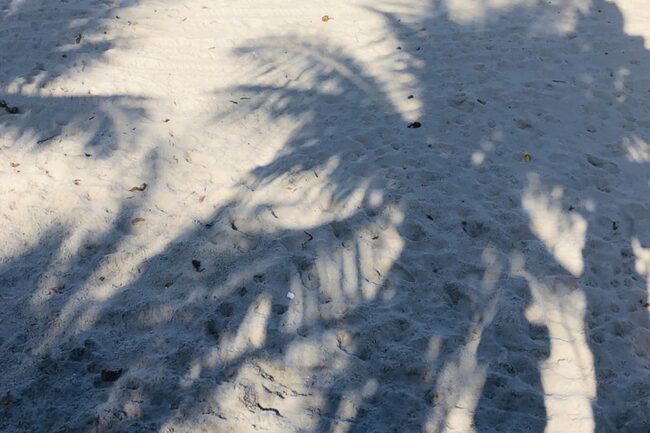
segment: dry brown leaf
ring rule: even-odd
[[[137,218],[133,218],[131,222],[133,226],[134,225],[137,224],[137,223],[145,221],[145,218],[141,217],[135,217]]]
[[[201,272],[206,269],[201,267],[201,262],[198,260],[194,259],[191,261],[193,268],[194,266],[195,271],[200,272]]]
[[[324,22],[328,22],[329,20],[333,20],[334,18],[327,15],[325,15],[320,19]]]
[[[131,192],[140,191],[140,192],[144,191],[147,188],[148,184],[146,183],[144,183],[140,186],[135,186],[128,190]]]

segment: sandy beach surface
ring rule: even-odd
[[[650,432],[650,19],[649,0],[377,0],[325,1],[236,0],[0,0],[0,432],[319,433],[645,433]]]

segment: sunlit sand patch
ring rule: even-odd
[[[533,7],[538,3],[532,0],[447,0],[443,3],[452,20],[460,24],[484,24],[500,14],[515,10],[519,8],[528,8]],[[556,34],[563,31],[569,31],[574,29],[580,14],[587,12],[592,0],[566,0],[554,3],[552,10],[554,13],[539,17],[539,21],[531,30],[537,34]]]
[[[636,258],[635,263],[635,268],[638,273],[646,278],[646,282],[647,288],[648,298],[650,298],[650,248],[644,248],[638,239],[634,238],[632,241],[632,246],[633,252]]]
[[[624,137],[622,143],[623,147],[627,154],[628,159],[633,162],[642,163],[650,161],[650,145],[644,140],[642,138],[633,136],[634,137]]]
[[[480,314],[474,316],[475,323],[470,329],[468,339],[460,350],[456,361],[447,364],[436,380],[435,392],[433,399],[434,406],[427,419],[423,429],[427,433],[452,433],[471,432],[475,431],[474,416],[487,376],[487,366],[478,363],[477,354],[484,330],[492,323],[497,312],[501,298],[501,292],[495,289],[501,270],[501,266],[494,252],[486,249],[483,260],[487,268],[481,285],[483,291],[488,294],[485,304]],[[429,342],[429,346],[426,353],[428,359],[433,360],[440,354],[441,338],[433,337]]]
[[[520,276],[526,279],[533,295],[533,302],[526,311],[526,317],[532,323],[542,325],[548,329],[551,348],[549,357],[541,362],[540,370],[545,397],[544,397],[548,420],[545,432],[581,431],[593,433],[595,426],[591,405],[596,396],[596,382],[594,366],[594,359],[588,344],[584,323],[584,318],[587,306],[585,293],[579,288],[578,282],[572,279],[551,277],[542,283],[526,270],[525,257],[514,253],[511,263],[512,276]]]
[[[217,351],[219,360],[225,363],[233,360],[243,355],[248,351],[261,347],[266,341],[267,326],[271,308],[271,303],[268,296],[262,295],[255,302],[251,304],[247,313],[241,324],[234,335],[228,335],[223,337]]]
[[[546,192],[537,175],[529,177],[529,185],[522,198],[522,205],[529,217],[531,231],[541,240],[548,251],[565,269],[575,276],[581,275],[584,267],[582,253],[585,243],[585,237],[587,229],[587,222],[582,216],[575,212],[568,212],[563,210],[561,201],[562,191],[557,189],[553,195]]]
[[[636,35],[642,37],[646,49],[650,49],[650,28],[647,23],[650,21],[650,8],[647,7],[646,0],[620,0],[616,2],[623,17],[624,25],[624,29],[627,34]]]
[[[474,431],[473,417],[486,379],[486,367],[478,364],[476,357],[481,335],[482,326],[473,331],[473,336],[460,351],[458,360],[454,363],[448,363],[438,377],[436,385],[436,392],[433,397],[434,406],[425,423],[424,428],[425,433],[462,432]],[[431,353],[436,351],[434,347]]]
[[[348,433],[354,425],[355,418],[359,412],[364,400],[370,397],[376,393],[378,388],[378,382],[374,379],[369,379],[361,389],[349,391],[345,392],[340,401],[336,413],[337,419],[332,428],[332,433]]]

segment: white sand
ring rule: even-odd
[[[650,11],[647,0],[585,0],[277,1],[0,0],[0,96],[8,105],[0,108],[0,423],[1,432],[426,432],[650,432],[650,335],[648,309],[650,254]]]

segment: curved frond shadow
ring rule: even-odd
[[[414,77],[404,85],[418,106],[406,114],[372,68],[339,47],[299,37],[262,39],[239,48],[235,53],[259,63],[261,74],[233,91],[249,99],[218,119],[266,116],[269,121],[294,123],[283,148],[241,180],[241,191],[152,257],[120,248],[126,229],[119,222],[103,235],[102,247],[62,261],[62,268],[89,270],[85,278],[59,271],[55,289],[76,280],[80,284],[50,302],[49,279],[29,274],[30,253],[6,260],[0,269],[1,299],[8,299],[20,319],[11,327],[32,326],[42,334],[37,344],[18,334],[3,344],[2,365],[18,365],[22,382],[13,385],[17,405],[1,408],[0,429],[36,429],[52,431],[188,431],[192,430],[350,432],[546,431],[563,426],[590,431],[637,431],[648,424],[646,394],[650,380],[648,367],[647,264],[644,189],[633,174],[646,169],[639,157],[650,136],[644,117],[650,110],[644,91],[650,59],[641,39],[624,33],[622,16],[615,4],[596,0],[587,8],[528,3],[500,10],[482,9],[481,20],[468,20],[453,2],[432,1],[430,14],[412,16],[382,12],[389,32],[400,41],[399,49],[381,53],[396,70]],[[80,403],[25,417],[15,407],[45,407],[63,393],[78,393]],[[566,27],[549,27],[548,16],[567,17]],[[44,240],[39,246],[55,256],[61,245]],[[638,389],[623,391],[626,375],[634,375]],[[420,128],[408,127],[417,112]],[[17,286],[24,295],[11,295]]]

